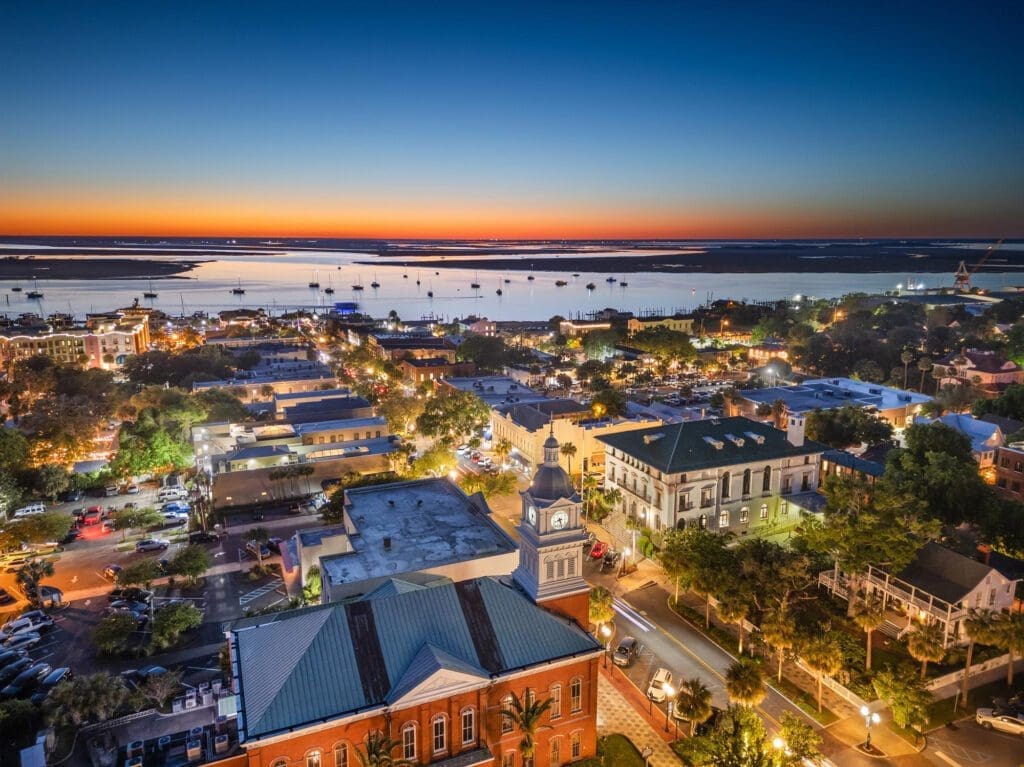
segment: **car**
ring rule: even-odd
[[[277,537],[271,537],[266,541],[266,546],[272,553],[281,554],[282,545],[284,544],[284,539]]]
[[[647,695],[652,701],[660,703],[666,700],[667,695],[666,688],[671,686],[673,681],[673,677],[671,672],[663,667],[659,667],[652,678],[647,691]]]
[[[84,526],[89,526],[98,524],[102,521],[103,511],[102,507],[90,507],[81,518],[81,524]]]
[[[134,510],[138,508],[136,503],[134,502],[126,502],[123,506],[124,511],[125,510]]]
[[[20,697],[34,690],[42,680],[52,671],[52,667],[45,663],[36,663],[23,671],[11,680],[0,692],[0,697],[7,698]]]
[[[53,670],[41,680],[36,690],[31,697],[31,702],[35,705],[41,705],[49,695],[53,688],[62,682],[73,678],[73,675],[69,667],[61,667]]]
[[[140,490],[139,485],[132,483],[127,486],[124,493],[131,495],[139,494]]]
[[[245,551],[254,558],[264,558],[270,556],[270,550],[265,544],[254,541],[248,541],[245,545]]]
[[[171,512],[163,513],[162,517],[164,525],[173,525],[175,526],[185,524],[187,521],[187,517]]]
[[[1024,736],[1024,715],[1007,712],[1003,712],[990,708],[978,708],[975,719],[978,724],[987,729],[1003,732],[1010,734]]]
[[[37,610],[31,611],[32,615],[26,614],[7,622],[0,630],[4,635],[11,636],[31,631],[35,631],[39,632],[47,630],[53,627],[54,623],[53,619],[48,615]]]
[[[468,444],[461,444],[456,449],[456,453],[460,455],[465,455],[469,450]]]
[[[3,684],[12,679],[33,665],[33,660],[25,655],[17,660],[10,662],[0,669],[0,684]]]
[[[124,568],[117,564],[109,564],[102,570],[103,577],[109,580],[116,580]]]
[[[164,666],[152,665],[135,670],[130,670],[122,672],[121,677],[130,688],[136,688],[142,683],[153,677],[161,676],[169,672]]]
[[[165,550],[169,547],[169,542],[162,539],[144,539],[137,542],[135,546],[135,551],[138,552],[160,551]]]
[[[46,584],[42,584],[39,588],[39,594],[43,601],[39,604],[35,604],[35,594],[32,595],[31,600],[36,607],[45,608],[55,608],[68,606],[63,601],[63,593],[59,588]]]
[[[62,545],[67,545],[73,543],[81,537],[81,532],[74,527],[70,527],[68,532],[65,536],[61,541]]]
[[[602,558],[601,569],[606,570],[614,568],[618,563],[621,557],[621,552],[611,549],[609,549]]]
[[[113,497],[119,495],[119,491],[116,485],[108,485],[104,487],[104,497]]]
[[[148,612],[150,605],[142,601],[137,602],[130,599],[122,599],[112,601],[107,608],[108,612],[122,612],[126,611],[134,613],[139,613]]]
[[[80,489],[72,489],[65,492],[61,495],[61,502],[79,502],[84,496],[84,492]]]
[[[191,508],[188,503],[181,501],[172,501],[174,502],[165,503],[160,510],[165,513],[189,514]]]
[[[135,622],[137,626],[142,626],[148,622],[149,618],[149,611],[148,607],[144,609],[131,609],[126,605],[134,603],[123,603],[127,606],[121,607],[107,607],[106,615],[126,615],[132,618]]]
[[[209,531],[197,530],[189,533],[189,543],[216,543],[220,541],[219,536],[215,533]]]
[[[10,664],[21,659],[26,657],[28,654],[27,650],[4,650],[0,652],[0,669],[6,668]]]
[[[609,549],[609,545],[605,542],[598,540],[596,540],[591,548],[590,555],[594,559],[602,559]]]
[[[120,600],[128,600],[134,602],[147,604],[152,601],[153,596],[153,592],[142,588],[134,587],[116,588],[107,595],[110,602],[116,602]]]
[[[612,655],[612,660],[615,665],[622,667],[626,667],[630,666],[637,656],[639,651],[639,644],[635,637],[629,636],[625,636],[619,643]]]
[[[5,573],[15,573],[35,558],[25,555],[21,555],[6,560],[5,565]]]
[[[34,631],[29,631],[13,635],[7,638],[3,643],[3,648],[9,650],[28,649],[41,642],[41,637],[39,633]]]

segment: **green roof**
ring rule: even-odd
[[[598,438],[601,442],[667,474],[683,473],[698,470],[821,453],[828,449],[826,445],[808,440],[801,446],[795,446],[788,441],[786,433],[771,426],[743,417],[709,419],[665,425],[607,435]]]
[[[239,696],[240,730],[246,739],[264,737],[371,708],[388,705],[442,667],[488,680],[518,669],[539,666],[558,659],[600,653],[601,645],[574,622],[539,607],[509,581],[486,577],[425,588],[380,589],[358,600],[239,620],[229,633],[235,648]]]

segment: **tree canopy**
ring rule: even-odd
[[[863,443],[872,445],[890,441],[894,432],[890,424],[876,415],[858,407],[848,405],[841,408],[831,409],[817,409],[808,414],[806,421],[806,434],[811,439],[838,448],[845,448]]]

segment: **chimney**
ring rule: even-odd
[[[792,413],[788,415],[786,432],[787,440],[793,445],[798,447],[803,446],[805,439],[805,417],[802,415],[796,415]]]
[[[992,551],[991,547],[985,544],[979,544],[976,549],[977,553],[977,560],[985,565],[989,565],[991,552]]]

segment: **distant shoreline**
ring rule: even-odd
[[[172,261],[113,258],[94,258],[87,257],[47,258],[0,257],[0,280],[95,280],[167,278],[188,279],[184,274],[199,265],[199,261]]]

